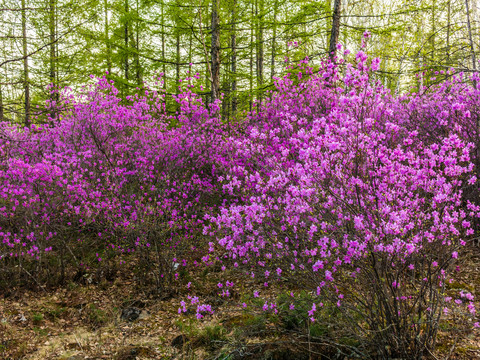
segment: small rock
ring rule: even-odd
[[[122,310],[121,317],[123,319],[131,322],[136,320],[139,318],[142,311],[139,309],[134,307],[130,307]]]

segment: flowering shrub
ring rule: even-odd
[[[219,106],[213,105],[209,111],[193,94],[186,91],[177,98],[181,108],[179,115],[173,119],[163,112],[162,94],[154,93],[130,99],[123,105],[113,85],[103,78],[77,96],[66,96],[61,104],[69,106],[69,110],[51,127],[47,126],[22,129],[2,124],[0,177],[3,185],[0,191],[1,216],[0,231],[1,245],[0,256],[5,264],[14,259],[25,257],[41,261],[51,250],[61,258],[71,255],[79,264],[87,261],[77,252],[84,247],[89,255],[93,246],[98,249],[96,262],[108,260],[102,255],[108,249],[123,253],[131,253],[143,248],[152,248],[163,268],[158,275],[161,279],[169,269],[174,253],[193,236],[203,221],[198,214],[202,211],[209,211],[215,191],[215,165],[222,162],[211,149],[214,144],[220,145],[222,131],[219,120],[214,114]]]
[[[251,268],[252,276],[264,277],[266,283],[279,279],[287,279],[316,293],[319,302],[313,303],[308,315],[313,323],[324,302],[337,304],[356,333],[372,340],[384,356],[421,356],[426,347],[432,349],[446,290],[446,283],[452,264],[465,237],[473,234],[470,217],[477,214],[479,208],[469,203],[462,209],[462,189],[464,182],[474,183],[473,165],[470,161],[472,145],[453,132],[446,132],[434,142],[424,142],[419,132],[399,121],[398,103],[405,100],[393,98],[387,91],[369,81],[369,73],[377,69],[378,63],[374,61],[368,66],[366,54],[360,53],[356,55],[357,68],[347,65],[345,75],[340,77],[335,67],[327,63],[313,76],[295,86],[289,77],[278,81],[278,91],[262,109],[252,116],[242,138],[237,139],[237,162],[246,164],[236,167],[230,177],[220,178],[226,195],[241,197],[242,202],[221,207],[219,214],[208,217],[212,224],[205,228],[205,234],[217,236],[218,246],[227,250],[233,267],[243,264]],[[469,300],[469,312],[475,315],[474,302]]]
[[[164,95],[146,88],[145,95],[121,100],[112,84],[103,78],[74,96],[64,94],[62,115],[50,124],[23,129],[3,123],[0,129],[0,264],[5,280],[10,282],[14,263],[30,277],[53,270],[47,265],[57,259],[62,274],[70,263],[86,263],[95,253],[94,262],[103,263],[115,260],[114,254],[142,253],[157,264],[155,275],[158,287],[166,279],[172,280],[175,266],[211,264],[218,260],[226,268],[260,279],[266,287],[279,280],[286,281],[291,291],[308,290],[315,300],[307,306],[309,322],[316,322],[325,306],[338,308],[353,334],[366,343],[374,344],[381,356],[421,357],[425,349],[433,349],[440,316],[454,303],[475,316],[474,295],[462,292],[452,301],[448,286],[452,268],[466,239],[474,233],[471,223],[480,210],[472,199],[466,199],[462,190],[476,182],[468,128],[479,101],[463,99],[477,92],[445,91],[461,84],[444,85],[428,96],[394,96],[371,79],[380,62],[359,51],[354,64],[324,62],[315,73],[305,61],[290,70],[292,74],[276,81],[277,90],[241,123],[224,125],[219,116],[219,102],[207,106],[188,88],[176,97],[181,109],[172,117],[164,112]],[[215,308],[192,295],[180,304],[179,313],[187,312],[187,303],[196,307],[197,319],[213,312]],[[227,299],[236,288],[233,278],[218,284],[219,295]],[[279,306],[268,298],[261,300],[263,310],[277,315]],[[453,104],[446,113],[437,114],[442,101]],[[423,125],[436,120],[439,115],[445,122],[431,128]]]
[[[446,71],[435,71],[433,75],[447,77],[447,79],[439,84],[415,93],[405,94],[396,101],[394,110],[397,115],[397,121],[412,131],[417,131],[423,142],[430,144],[437,143],[448,134],[455,134],[464,141],[474,145],[470,154],[475,167],[474,174],[469,181],[462,183],[463,197],[465,202],[479,203],[479,192],[476,180],[480,175],[480,144],[479,140],[480,130],[480,90],[465,84],[466,75],[462,73],[455,74],[454,68]],[[479,73],[473,73],[470,79],[473,83],[478,83]],[[480,225],[477,217],[472,220],[476,231]]]

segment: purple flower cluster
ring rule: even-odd
[[[150,89],[123,102],[112,83],[103,78],[78,93],[64,92],[60,117],[48,125],[20,128],[3,122],[0,126],[0,259],[26,257],[38,260],[61,253],[67,247],[72,252],[87,239],[108,250],[129,254],[140,248],[157,252],[178,247],[193,250],[198,261],[208,265],[217,260],[230,270],[243,272],[264,282],[265,287],[278,280],[297,279],[296,285],[306,288],[320,299],[340,307],[355,300],[366,309],[380,302],[374,297],[382,295],[395,327],[406,320],[403,314],[418,314],[423,310],[433,320],[441,307],[431,307],[427,299],[433,294],[444,294],[452,263],[458,258],[461,245],[474,233],[473,223],[480,211],[475,198],[465,196],[464,191],[475,186],[480,109],[480,92],[454,78],[425,93],[394,96],[374,79],[380,63],[360,51],[355,57],[355,64],[325,61],[315,72],[305,61],[288,67],[289,74],[276,80],[276,90],[240,123],[224,123],[219,114],[219,102],[207,106],[188,87],[175,98],[180,108],[174,116],[165,112],[165,94]],[[214,309],[192,297],[199,319]],[[374,294],[364,303],[357,293],[362,286]],[[475,314],[473,294],[463,293],[471,314]],[[174,261],[186,267],[192,259],[178,253]],[[263,310],[277,313],[276,303],[265,301]],[[308,316],[314,321],[321,308],[313,304]],[[229,297],[230,293],[220,282],[221,296]],[[184,302],[178,312],[187,311]]]
[[[217,115],[218,104],[207,108],[198,97],[187,90],[177,97],[180,108],[178,116],[168,116],[164,109],[164,94],[153,91],[122,101],[112,83],[103,78],[73,96],[71,91],[63,93],[62,110],[58,120],[46,125],[22,128],[6,123],[0,125],[0,258],[25,256],[40,260],[48,251],[58,253],[67,245],[75,252],[75,241],[78,246],[85,240],[91,240],[109,250],[130,254],[140,247],[147,249],[153,244],[170,248],[177,246],[179,239],[193,243],[193,236],[204,223],[201,214],[217,205],[212,197],[216,192],[216,167],[229,160],[217,156],[221,153],[211,150],[224,141],[224,129]]]
[[[459,255],[455,250],[473,230],[469,219],[478,213],[478,208],[472,204],[462,207],[462,187],[465,182],[475,182],[470,161],[473,145],[452,130],[432,143],[425,141],[417,129],[411,129],[402,121],[407,111],[399,113],[400,107],[407,107],[404,97],[396,98],[380,86],[371,83],[370,73],[378,68],[378,62],[373,61],[368,66],[366,54],[358,53],[356,68],[347,63],[344,76],[340,76],[338,68],[327,62],[315,75],[305,66],[299,66],[310,77],[297,85],[289,76],[277,81],[278,91],[255,113],[251,115],[241,135],[233,139],[237,150],[232,155],[231,175],[218,177],[225,195],[242,200],[221,206],[218,213],[204,216],[212,223],[205,227],[204,234],[216,236],[220,246],[227,250],[232,260],[251,265],[260,272],[297,276],[308,274],[318,279],[318,286],[335,286],[336,274],[343,268],[348,268],[355,277],[354,263],[372,253],[391,259],[391,267],[401,264],[412,265],[409,261],[433,246],[448,248],[453,259]],[[395,289],[402,285],[392,280]]]

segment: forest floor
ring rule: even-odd
[[[145,359],[302,359],[345,359],[349,357],[320,356],[321,349],[312,350],[311,344],[298,334],[279,330],[278,324],[269,323],[264,317],[249,315],[228,302],[217,298],[214,315],[207,316],[205,320],[197,321],[193,311],[179,317],[178,310],[181,300],[186,300],[186,294],[172,293],[166,296],[151,295],[135,286],[134,275],[123,275],[111,282],[104,281],[94,284],[71,282],[64,287],[47,291],[36,291],[18,290],[7,297],[0,295],[0,360],[27,359],[35,360],[52,359],[76,360],[85,359],[113,359],[122,360]],[[478,332],[456,333],[443,326],[439,333],[436,353],[431,355],[431,359],[480,359],[480,337]],[[480,297],[480,249],[471,249],[459,274],[459,283],[451,285],[467,289]],[[212,278],[209,295],[215,294],[215,278]]]
[[[74,282],[54,290],[42,291],[15,290],[9,292],[8,297],[0,295],[0,360],[29,359],[33,360],[56,359],[70,360],[91,359],[111,359],[122,360],[145,359],[257,359],[265,358],[284,359],[307,359],[307,345],[301,345],[294,336],[283,336],[265,321],[265,317],[247,314],[235,305],[218,297],[216,286],[218,279],[215,275],[209,280],[209,285],[204,287],[204,300],[215,304],[215,313],[197,321],[191,307],[186,314],[179,315],[178,311],[181,299],[187,301],[188,291],[171,291],[166,295],[153,294],[147,288],[136,285],[134,273],[123,273],[114,280],[79,284]]]

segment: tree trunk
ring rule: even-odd
[[[476,58],[473,40],[472,33],[470,18],[469,4],[468,0],[465,0],[467,16],[467,25],[469,36],[469,40],[471,49],[472,63],[473,69],[475,72],[476,68]],[[477,83],[475,80],[474,83],[475,88],[477,88]]]
[[[259,92],[263,84],[263,77],[264,57],[263,34],[263,20],[264,0],[257,0],[256,3],[256,17],[257,37],[256,41],[257,47],[256,57],[257,83],[257,88]],[[261,100],[261,94],[259,94],[260,102]]]
[[[166,91],[166,85],[167,80],[166,76],[165,47],[165,28],[164,9],[164,3],[162,0],[161,7],[161,13],[162,33],[161,39],[162,43],[162,48],[163,74],[163,78],[162,76],[163,83],[163,87]]]
[[[237,100],[236,96],[237,84],[236,73],[237,69],[236,46],[236,4],[237,6],[236,0],[233,0],[233,6],[231,12],[231,19],[232,23],[231,30],[231,63],[232,81],[231,85],[232,97],[232,114],[234,117],[237,109]]]
[[[329,55],[332,60],[333,60],[336,55],[337,48],[336,48],[338,41],[340,28],[341,6],[341,0],[335,0],[334,4],[334,8],[332,22],[331,34],[330,38],[329,51]]]
[[[26,17],[26,9],[25,0],[22,0],[21,4],[22,6],[22,35],[23,55],[24,59],[23,60],[24,74],[23,78],[24,82],[24,100],[25,114],[24,125],[29,127],[30,123],[30,97],[29,74],[28,54],[27,43]]]
[[[436,26],[436,20],[437,22],[436,15],[436,4],[435,0],[433,0],[432,3],[431,22],[432,20],[432,33],[430,39],[430,41],[432,49],[431,58],[432,64],[436,63],[435,62],[435,54]]]
[[[4,113],[3,98],[1,86],[0,87],[0,121],[4,121]]]
[[[56,0],[49,0],[49,19],[50,41],[50,82],[53,86],[51,94],[51,101],[55,103],[55,106],[59,98],[57,84],[58,86],[57,52],[55,38],[56,40]],[[52,119],[56,118],[56,112],[54,107],[49,115]]]
[[[189,64],[189,77],[191,77],[192,71],[193,53],[193,33],[192,31],[189,35],[189,50],[188,54]]]
[[[249,110],[252,111],[253,105],[252,96],[253,98],[253,48],[254,28],[254,24],[252,24],[250,34],[250,59],[249,66],[250,70],[249,83],[250,96],[249,97]],[[251,9],[251,19],[255,18],[254,17],[254,6],[252,2]]]
[[[176,39],[176,76],[175,93],[177,94],[179,93],[179,89],[180,81],[179,83],[180,77],[180,58],[181,60],[180,53],[180,34],[178,29],[177,28]]]
[[[140,87],[142,84],[142,74],[140,64],[140,43],[139,14],[139,2],[140,1],[136,0],[136,27],[135,52],[136,74],[137,85]]]
[[[275,75],[275,63],[276,49],[277,23],[278,2],[278,0],[275,0],[274,4],[273,15],[272,43],[271,52],[271,65],[270,76],[272,80]]]
[[[447,65],[450,64],[450,37],[451,17],[451,0],[448,0],[447,7],[447,26],[446,45],[446,53]]]
[[[202,7],[199,7],[199,23],[200,29],[199,27],[200,32],[201,40],[204,52],[205,64],[205,84],[204,88],[205,92],[205,103],[209,103],[211,99],[209,98],[211,95],[211,88],[213,81],[212,75],[211,62],[209,58],[209,54],[207,50],[206,42],[203,31],[203,28],[208,29],[210,28],[210,24],[208,22],[211,17],[208,12],[210,8],[207,5],[206,9],[206,13],[204,18],[205,20],[205,27],[203,27]]]
[[[212,6],[211,27],[211,60],[212,82],[212,87],[211,92],[212,102],[219,98],[220,78],[220,39],[219,16],[218,12],[219,8],[219,0],[213,0]]]
[[[128,57],[129,49],[129,23],[128,19],[129,13],[129,5],[128,0],[125,0],[125,15],[124,34],[124,38],[125,54],[124,63],[125,79],[128,80],[129,76],[129,55]]]
[[[107,61],[107,69],[109,73],[110,74],[112,70],[111,51],[109,35],[109,30],[108,9],[108,0],[104,0],[104,17],[105,26],[104,30],[105,34],[105,42]]]

